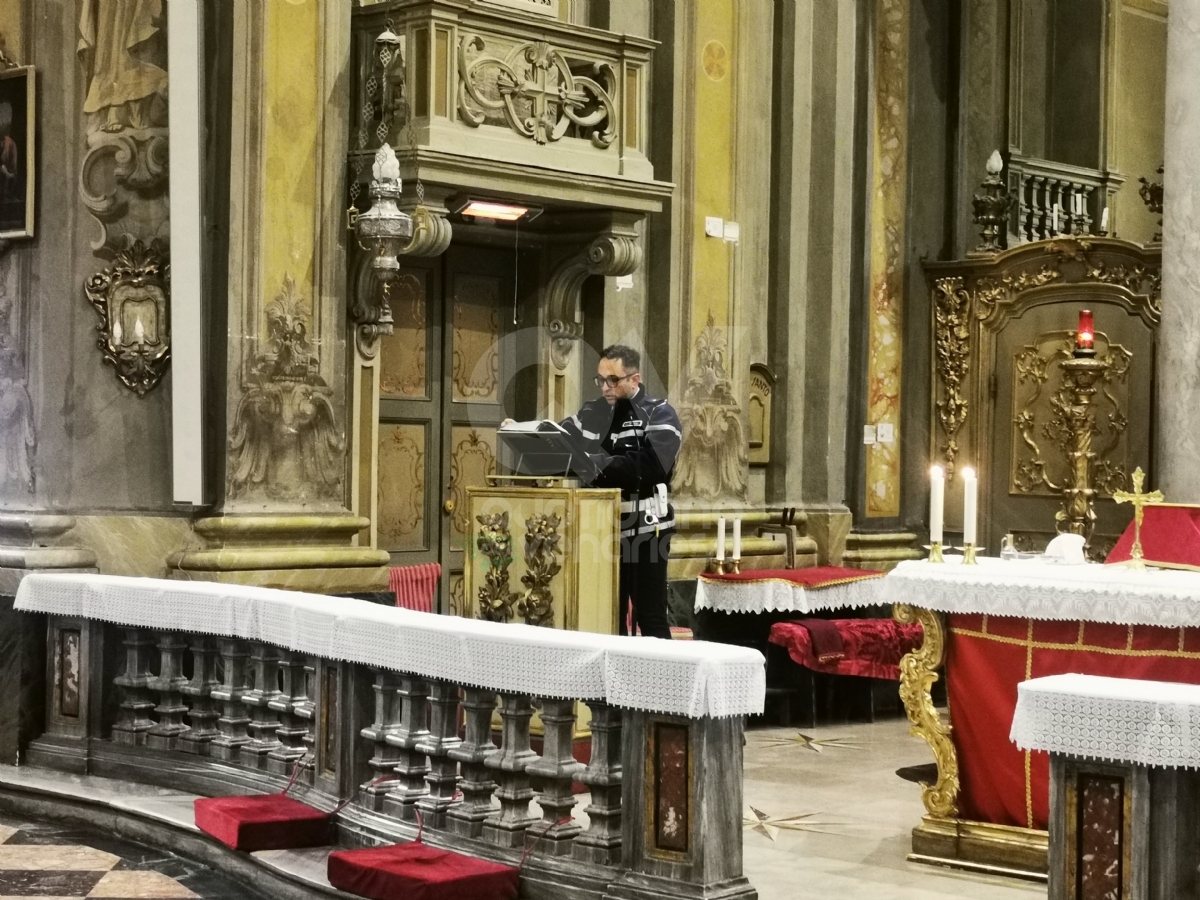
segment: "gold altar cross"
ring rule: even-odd
[[[1118,491],[1113,493],[1113,499],[1118,503],[1128,502],[1134,507],[1135,537],[1131,552],[1131,557],[1127,564],[1130,568],[1139,569],[1144,569],[1143,550],[1140,538],[1140,530],[1143,519],[1145,506],[1164,502],[1164,495],[1158,490],[1148,493],[1142,491],[1145,475],[1142,469],[1138,466],[1132,476],[1133,492]]]

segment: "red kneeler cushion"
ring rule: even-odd
[[[924,638],[920,624],[901,624],[889,619],[843,619],[832,621],[841,635],[844,655],[841,660],[821,662],[813,652],[810,633],[806,627],[797,622],[779,622],[772,625],[769,634],[769,641],[786,649],[794,662],[814,671],[839,675],[850,675],[895,680],[900,678],[899,664],[903,656],[918,647]]]
[[[322,846],[332,844],[332,820],[330,815],[282,794],[201,798],[194,801],[195,823],[199,829],[233,849],[248,852]]]
[[[519,869],[431,847],[421,843],[407,843],[375,848],[332,852],[329,857],[327,875],[331,885],[337,889],[376,900],[467,900],[515,900],[518,894]]]

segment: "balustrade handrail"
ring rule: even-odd
[[[84,574],[31,574],[21,582],[14,606],[22,611],[97,620],[131,627],[215,635],[259,641],[300,652],[502,692],[513,692],[548,698],[600,700],[617,707],[695,718],[761,714],[765,695],[765,662],[758,650],[703,642],[680,642],[565,631],[423,613],[356,600],[240,585]]]

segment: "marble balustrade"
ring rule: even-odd
[[[27,760],[34,765],[92,773],[216,794],[279,791],[294,777],[293,796],[325,810],[352,799],[337,815],[341,842],[356,845],[412,839],[420,827],[428,843],[500,861],[523,865],[523,896],[617,898],[704,896],[713,890],[734,898],[757,896],[741,872],[742,719],[684,718],[619,709],[601,701],[540,698],[319,658],[261,642],[127,627],[48,616],[48,669],[56,685],[47,690],[46,732],[28,745]],[[586,764],[576,760],[578,717],[586,701],[589,713]],[[586,820],[578,815],[578,783],[587,787]]]

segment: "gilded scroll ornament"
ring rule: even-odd
[[[584,250],[568,257],[556,267],[547,284],[546,293],[549,316],[550,350],[551,361],[560,371],[568,366],[575,343],[582,337],[581,293],[583,284],[591,275],[615,277],[632,274],[640,267],[644,255],[635,229],[630,228],[595,238]]]
[[[929,689],[938,677],[937,669],[943,663],[945,648],[945,625],[943,614],[903,604],[894,604],[893,617],[902,624],[920,623],[924,636],[921,646],[903,657],[900,664],[901,676],[899,692],[914,735],[923,738],[932,750],[937,765],[938,779],[933,785],[922,782],[922,799],[929,815],[953,819],[958,813],[956,801],[960,786],[956,751],[951,736],[951,725],[943,720],[932,702]]]
[[[942,387],[942,396],[935,402],[939,419],[946,441],[940,450],[946,462],[946,476],[952,480],[959,448],[957,434],[967,419],[968,403],[964,391],[970,364],[970,335],[969,324],[972,296],[964,289],[961,277],[940,278],[936,283],[934,293],[935,325],[935,354],[937,374]]]
[[[558,560],[562,553],[559,545],[561,538],[558,530],[562,519],[556,514],[544,514],[531,517],[526,520],[525,552],[526,570],[520,581],[527,587],[516,609],[523,616],[527,624],[548,627],[554,626],[553,595],[549,586],[553,578],[561,572],[562,567]]]
[[[617,78],[611,65],[599,61],[587,63],[588,75],[576,74],[561,51],[542,41],[524,42],[513,47],[502,57],[485,53],[486,43],[479,35],[464,35],[459,46],[459,114],[465,124],[477,127],[485,122],[489,112],[500,113],[513,131],[540,144],[561,140],[572,124],[598,148],[605,149],[616,139],[617,119],[615,101]]]
[[[134,241],[118,253],[111,266],[89,277],[85,284],[85,294],[100,316],[98,347],[101,351],[104,362],[114,366],[119,381],[142,397],[160,382],[170,360],[170,333],[168,315],[170,268],[165,258],[165,247],[157,240],[147,245],[140,241]]]
[[[512,540],[509,528],[509,513],[505,511],[500,513],[479,515],[477,520],[481,527],[475,545],[489,562],[484,584],[478,590],[479,618],[487,621],[508,622],[513,618],[513,607],[519,595],[509,590],[509,570],[512,560]]]

